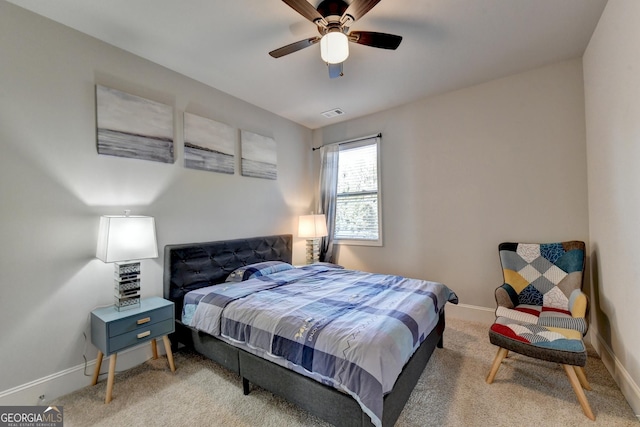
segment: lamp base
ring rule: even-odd
[[[318,238],[313,239],[306,239],[306,263],[311,264],[315,263],[319,261],[320,249],[320,243]]]
[[[117,296],[114,296],[114,308],[118,311],[123,311],[140,307],[141,306],[140,301],[140,294],[132,297],[127,297],[121,298]]]
[[[140,262],[115,262],[114,281],[114,308],[119,311],[140,307]]]

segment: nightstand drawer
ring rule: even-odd
[[[137,344],[146,342],[153,338],[166,335],[173,332],[174,326],[173,318],[170,315],[170,318],[153,324],[145,324],[133,331],[110,338],[109,343],[109,348],[110,352],[117,352],[123,349],[137,345]]]
[[[108,326],[108,337],[113,338],[123,334],[136,331],[140,329],[148,329],[155,324],[167,320],[173,320],[173,305],[167,305],[169,306],[162,307],[134,315],[110,322]]]

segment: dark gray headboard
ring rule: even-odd
[[[277,260],[292,263],[292,235],[288,234],[201,243],[166,245],[164,252],[164,297],[175,302],[176,314],[176,319],[180,319],[184,296],[188,291],[224,282],[227,276],[238,267],[264,261]]]

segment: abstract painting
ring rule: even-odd
[[[173,134],[173,107],[96,84],[96,86],[97,144],[97,149],[99,154],[140,159],[168,163],[174,163]]]
[[[235,168],[235,145],[237,131],[232,126],[185,112],[184,117],[184,143],[185,167],[195,169],[211,171],[230,174],[234,174]]]
[[[277,149],[275,139],[243,130],[241,132],[241,144],[242,176],[255,177],[275,180],[277,177]]]

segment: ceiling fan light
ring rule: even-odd
[[[336,32],[330,32],[324,35],[320,41],[321,53],[321,57],[323,61],[329,64],[338,64],[343,62],[348,58],[349,52],[349,46],[348,37],[342,32],[334,31]]]

